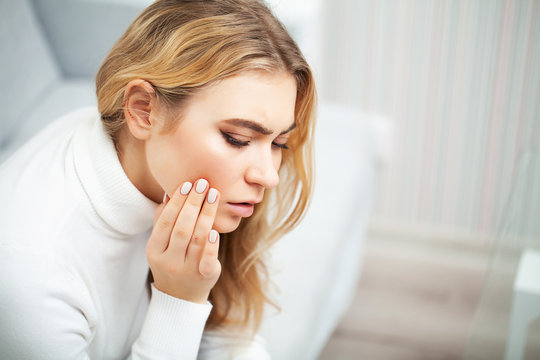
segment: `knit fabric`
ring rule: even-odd
[[[147,282],[149,268],[145,253],[146,243],[150,235],[156,203],[145,197],[128,179],[119,161],[113,143],[105,133],[96,108],[84,108],[58,119],[32,139],[0,167],[0,325],[0,358],[12,359],[196,359],[204,327],[212,307],[210,303],[198,304],[176,298],[162,292]],[[227,357],[227,348],[235,348],[230,341],[214,354]],[[246,349],[263,347],[252,343]],[[215,340],[209,347],[216,349]]]

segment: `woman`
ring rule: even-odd
[[[14,155],[0,170],[2,205],[0,250],[0,351],[3,358],[54,359],[118,359],[122,358],[145,359],[240,358],[268,358],[257,333],[265,304],[269,303],[264,255],[272,243],[298,223],[306,209],[312,184],[311,151],[315,89],[310,69],[293,40],[264,4],[255,0],[176,1],[158,0],[142,12],[109,53],[96,77],[98,109],[82,109],[57,120]]]

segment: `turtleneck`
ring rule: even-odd
[[[74,170],[85,195],[84,205],[94,224],[120,237],[127,237],[147,231],[152,227],[155,208],[159,205],[141,193],[129,179],[120,162],[113,142],[106,132],[96,108],[87,108],[80,111],[79,117],[84,118],[73,137],[72,147]]]
[[[201,344],[204,328],[212,307],[211,303],[199,304],[174,297],[147,283],[148,267],[145,251],[157,204],[144,196],[130,181],[122,167],[113,144],[103,127],[96,108],[84,108],[57,119],[30,141],[0,168],[0,288],[0,317],[3,323],[11,325],[0,335],[0,348],[5,358],[43,358],[43,354],[55,359],[79,358],[92,359],[130,358],[134,360],[167,359],[198,359],[230,358],[233,352],[242,352],[246,355],[237,359],[269,358],[253,352],[251,344],[238,343],[238,338],[227,333],[209,337]]]

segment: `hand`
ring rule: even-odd
[[[192,302],[206,303],[210,292],[220,276],[221,270],[221,264],[217,258],[219,246],[219,233],[212,229],[219,201],[219,192],[215,189],[210,189],[207,181],[200,178],[192,190],[191,183],[187,182],[180,186],[169,200],[158,206],[155,214],[153,230],[146,247],[146,255],[154,278],[154,282],[157,289],[172,296]]]

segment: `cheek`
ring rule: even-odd
[[[204,178],[208,180],[211,186],[216,188],[222,192],[231,186],[233,176],[238,173],[238,166],[227,152],[215,141],[199,141],[195,136],[180,136],[158,144],[154,144],[147,148],[149,160],[150,169],[154,176],[160,184],[167,192],[172,193],[185,181],[189,181],[193,182],[200,178]]]
[[[277,170],[275,171],[279,171],[282,161],[282,153],[281,151],[277,151],[275,155],[273,157],[274,168]]]
[[[242,184],[243,179],[242,164],[242,159],[234,149],[225,144],[223,140],[209,137],[202,142],[194,137],[179,137],[167,145],[168,152],[162,148],[153,154],[159,158],[159,172],[162,176],[162,183],[168,185],[172,194],[183,182],[188,181],[194,182],[201,177],[208,180],[211,186],[220,190],[221,198],[213,228],[222,234],[234,231],[240,223],[241,218],[230,214],[225,208],[227,200],[238,198],[240,191],[244,191]]]
[[[226,202],[232,198],[236,199],[239,195],[237,191],[244,190],[241,183],[243,178],[241,168],[241,159],[229,148],[225,145],[220,144],[220,141],[208,141],[200,150],[199,154],[192,164],[192,173],[193,179],[201,177],[207,178],[211,186],[217,188],[220,192],[220,202],[214,223],[212,228],[221,233],[228,233],[237,229],[241,221],[241,217],[233,216],[226,210]]]
[[[215,187],[220,191],[222,199],[228,198],[236,192],[243,178],[242,167],[242,160],[234,150],[224,142],[221,137],[211,136],[206,136],[201,140],[193,138],[181,139],[183,140],[177,150],[179,162],[178,167],[182,168],[181,174],[182,178],[178,180],[179,182],[186,181],[195,181],[200,178],[204,178],[208,180],[211,187]]]
[[[239,174],[239,164],[230,155],[223,146],[210,139],[204,143],[201,143],[194,147],[193,151],[196,155],[191,158],[189,169],[191,178],[195,179],[203,177],[209,181],[211,186],[216,188],[221,192],[226,192],[229,187],[233,184],[234,180]]]

